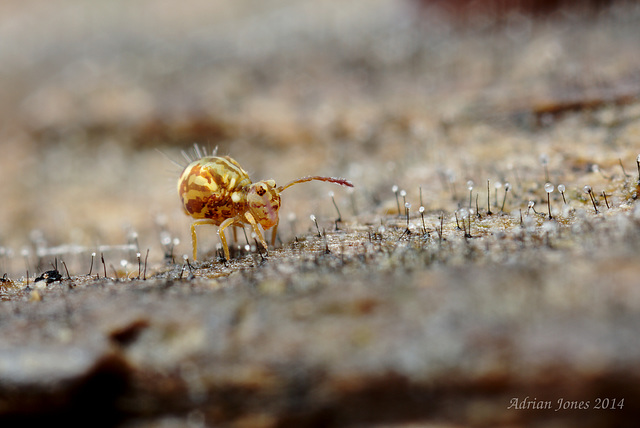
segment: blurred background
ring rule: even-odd
[[[40,250],[55,248],[68,260],[78,251],[84,260],[73,269],[85,269],[87,254],[99,247],[135,243],[143,251],[149,247],[152,259],[161,260],[165,251],[161,241],[169,236],[179,255],[189,252],[188,219],[180,210],[175,185],[185,158],[179,153],[196,143],[237,159],[254,180],[272,178],[281,183],[309,174],[346,176],[358,186],[355,195],[336,189],[338,203],[347,215],[371,222],[395,201],[390,190],[393,183],[405,187],[415,199],[419,185],[425,188],[425,203],[431,208],[455,208],[455,201],[443,201],[440,191],[443,177],[462,186],[471,177],[481,182],[489,173],[501,180],[515,164],[524,175],[538,167],[540,153],[563,154],[564,167],[582,168],[587,155],[606,165],[635,159],[638,124],[625,122],[612,140],[606,125],[619,119],[617,108],[636,98],[640,84],[640,7],[632,1],[514,1],[322,0],[164,1],[4,0],[0,5],[0,273],[22,274]],[[281,237],[284,242],[309,226],[309,212],[326,219],[334,215],[326,186],[314,184],[291,188],[283,199]],[[537,132],[564,111],[586,106],[612,106],[595,118],[589,136],[554,129],[555,134]],[[213,249],[217,240],[214,230],[202,231],[204,251]],[[578,154],[569,143],[578,139],[582,152]]]

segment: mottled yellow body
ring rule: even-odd
[[[252,183],[247,174],[236,161],[229,157],[204,157],[193,162],[185,168],[178,182],[178,193],[187,214],[196,219],[210,219],[212,224],[219,225],[226,219],[242,214],[246,211],[246,187]]]
[[[177,186],[178,193],[186,213],[196,219],[191,226],[193,253],[194,261],[197,255],[197,238],[194,226],[205,224],[219,225],[218,233],[222,243],[226,259],[229,260],[229,251],[224,232],[225,227],[250,223],[262,245],[267,249],[267,244],[258,226],[259,223],[265,230],[273,227],[272,244],[274,246],[278,222],[278,211],[280,207],[280,192],[294,184],[314,180],[327,181],[352,187],[351,183],[344,179],[314,176],[301,178],[278,188],[274,180],[265,180],[252,183],[248,175],[235,160],[229,157],[205,156],[189,164],[181,174]]]
[[[275,226],[272,241],[273,245],[277,228],[277,214],[280,204],[280,197],[273,180],[252,183],[248,175],[235,160],[229,157],[205,156],[193,162],[186,167],[178,181],[178,193],[186,213],[197,220],[191,226],[193,252],[194,261],[197,257],[197,238],[194,226],[202,224],[211,224],[220,226],[218,231],[226,258],[229,259],[229,250],[223,230],[227,227],[233,225],[251,224],[259,240],[266,249],[267,245],[257,224],[260,223],[265,230]]]

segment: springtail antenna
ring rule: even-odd
[[[318,176],[306,176],[308,177],[303,177],[293,181],[283,186],[279,186],[277,189],[279,193],[286,189],[296,184],[302,183],[314,180],[329,182],[344,186],[350,187],[354,187],[351,182],[343,178],[328,177]]]

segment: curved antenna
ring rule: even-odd
[[[344,186],[350,187],[354,187],[352,183],[344,178],[329,177],[317,176],[306,176],[308,177],[303,177],[293,181],[283,186],[279,186],[277,189],[279,193],[286,189],[296,184],[302,183],[314,180],[321,181],[329,182]]]

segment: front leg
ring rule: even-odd
[[[252,226],[258,238],[265,249],[268,253],[268,246],[260,230],[256,221],[252,215],[248,212],[245,212],[245,217],[247,220]]]
[[[278,220],[274,226],[273,225],[271,240],[271,244],[274,249],[277,235],[277,231],[279,223],[279,218]]]

